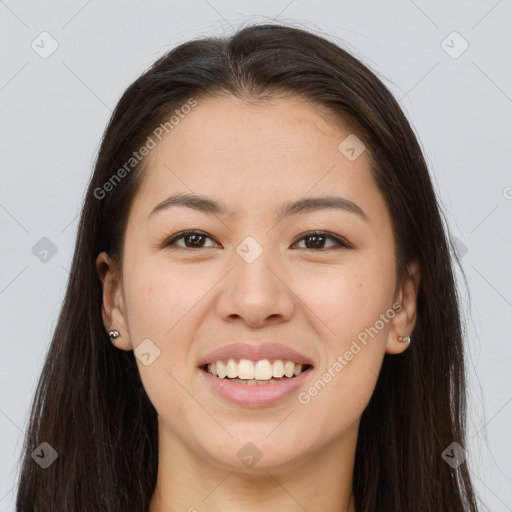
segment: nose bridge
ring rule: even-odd
[[[235,281],[236,287],[243,290],[244,287],[249,287],[254,297],[262,293],[272,293],[273,288],[276,286],[275,277],[269,269],[273,267],[279,267],[278,257],[275,256],[277,252],[270,244],[270,237],[262,235],[248,235],[238,245],[235,250],[235,265],[232,278]]]
[[[279,276],[282,265],[276,248],[271,246],[271,237],[264,233],[263,235],[247,236],[236,246],[233,256],[234,267],[227,277],[228,283],[223,290],[217,304],[219,314],[225,318],[236,316],[244,318],[247,323],[258,324],[270,317],[288,318],[293,314],[294,306],[293,298],[288,288],[284,283],[284,278]],[[260,237],[261,243],[256,237]]]

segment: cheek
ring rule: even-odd
[[[353,264],[337,268],[329,267],[319,268],[312,272],[306,272],[307,278],[298,280],[294,283],[294,291],[307,307],[324,324],[320,332],[325,332],[327,337],[335,336],[339,341],[347,340],[355,336],[366,327],[373,325],[381,313],[385,312],[391,305],[394,290],[393,271],[381,262],[375,263],[367,259],[362,258]]]
[[[159,341],[173,337],[173,333],[178,327],[182,320],[194,307],[205,293],[204,283],[201,285],[201,277],[191,269],[186,270],[182,267],[155,265],[140,266],[131,275],[126,287],[127,293],[127,301],[128,319],[131,334],[136,338],[145,337],[153,337]]]
[[[200,285],[201,277],[188,272],[183,272],[181,268],[149,264],[138,266],[136,271],[132,272],[126,286],[128,319],[132,342],[135,347],[144,340],[151,340],[157,348],[153,349],[157,355],[147,366],[142,359],[136,358],[139,373],[145,390],[150,400],[160,415],[165,415],[166,411],[171,411],[178,417],[186,413],[188,400],[183,385],[188,377],[187,357],[189,352],[194,308],[206,291]]]
[[[304,412],[313,411],[315,416],[326,419],[311,427],[318,429],[317,435],[321,438],[334,438],[347,429],[360,417],[367,405],[374,390],[385,352],[387,333],[392,315],[386,315],[387,322],[381,319],[391,307],[392,288],[380,273],[366,272],[367,273],[347,272],[335,282],[330,281],[322,287],[314,287],[308,298],[314,305],[308,304],[317,314],[320,319],[315,328],[325,333],[322,338],[323,356],[315,379],[299,398],[299,404],[304,405]]]
[[[314,328],[324,334],[322,338],[323,355],[317,381],[304,397],[304,402],[315,400],[318,407],[328,414],[331,407],[342,409],[347,421],[352,420],[360,414],[371,397],[384,356],[388,329],[394,312],[390,310],[393,300],[394,282],[393,259],[388,259],[361,255],[357,263],[333,270],[316,273],[314,279],[308,280],[301,293],[308,308],[314,312],[319,320]]]
[[[211,281],[192,265],[188,268],[166,264],[159,264],[151,261],[144,265],[139,265],[131,275],[126,287],[127,293],[127,306],[130,335],[134,347],[148,339],[156,345],[158,356],[150,366],[145,366],[137,359],[140,374],[149,396],[162,390],[166,395],[170,392],[179,395],[180,389],[179,382],[184,382],[196,368],[196,362],[190,358],[190,347],[202,318],[201,303],[208,299],[205,295],[213,286],[217,280],[214,275]],[[159,403],[159,398],[155,396],[155,403]],[[169,401],[169,396],[165,396],[165,401]]]

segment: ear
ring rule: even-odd
[[[386,352],[392,354],[397,354],[401,353],[407,349],[408,344],[398,340],[398,336],[411,336],[417,319],[417,295],[421,278],[421,269],[418,261],[415,260],[408,265],[408,273],[401,284],[398,288],[395,297],[395,303],[401,305],[401,308],[394,306],[396,313],[390,323],[390,328],[388,332],[388,338],[386,346]]]
[[[96,262],[96,266],[102,285],[103,290],[102,313],[103,322],[107,333],[114,329],[118,331],[120,336],[111,340],[112,344],[118,348],[124,350],[132,350],[133,348],[129,332],[122,286],[122,280],[114,268],[111,260],[107,253],[104,251],[97,256]]]

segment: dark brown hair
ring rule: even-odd
[[[127,215],[143,174],[143,159],[109,192],[99,199],[97,191],[127,162],[157,126],[190,100],[227,94],[253,101],[266,97],[294,94],[326,109],[352,128],[369,150],[372,174],[386,201],[393,223],[396,249],[398,283],[405,275],[407,263],[415,259],[420,263],[422,277],[418,293],[418,315],[411,346],[402,356],[385,355],[374,393],[361,418],[354,471],[354,493],[357,512],[476,512],[477,506],[466,462],[454,470],[440,455],[454,441],[465,447],[465,382],[462,326],[447,233],[422,151],[410,125],[394,97],[368,67],[338,45],[308,31],[276,24],[245,26],[230,37],[199,39],[184,43],[162,56],[124,92],[107,126],[84,201],[66,295],[35,395],[25,441],[16,505],[19,512],[38,511],[146,511],[156,484],[158,457],[157,415],[141,384],[133,352],[115,349],[104,328],[101,315],[102,289],[95,263],[97,255],[105,249],[120,269]],[[58,459],[45,470],[35,463],[30,455],[41,442],[48,442],[58,453]]]

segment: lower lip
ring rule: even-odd
[[[207,382],[219,395],[233,403],[251,407],[262,407],[277,404],[292,395],[306,380],[311,372],[311,367],[294,378],[287,378],[274,383],[249,385],[232,382],[225,378],[221,379],[202,369],[200,370]]]

